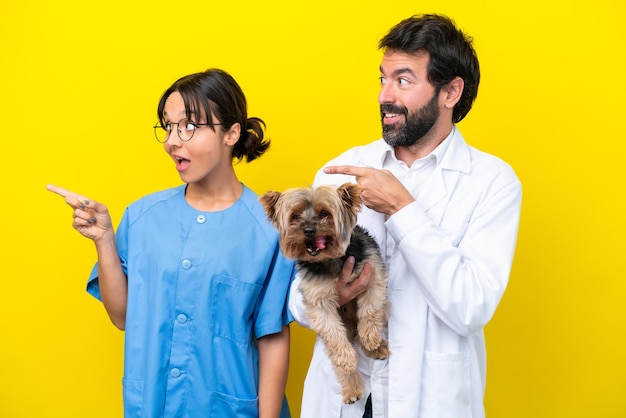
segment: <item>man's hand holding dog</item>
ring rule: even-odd
[[[377,212],[391,216],[401,209],[414,201],[414,199],[405,187],[387,170],[380,170],[372,168],[344,165],[342,166],[329,166],[324,168],[324,172],[328,174],[341,174],[354,176],[357,182],[363,187],[363,191],[361,195],[364,205]]]
[[[342,306],[354,299],[366,291],[372,278],[374,271],[374,267],[372,263],[368,261],[365,262],[361,274],[350,283],[350,280],[355,263],[355,260],[353,256],[349,256],[344,264],[341,276],[336,285],[339,306]]]

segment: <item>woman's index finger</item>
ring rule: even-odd
[[[63,188],[50,184],[49,184],[45,186],[47,190],[52,192],[64,198],[72,197],[77,199],[80,200],[85,200],[85,199],[75,193],[72,192]]]

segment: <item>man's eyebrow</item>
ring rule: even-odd
[[[411,68],[407,67],[402,67],[394,70],[391,74],[391,75],[396,77],[404,74],[408,74],[414,77],[416,77],[415,73]],[[381,74],[384,74],[384,72],[381,64],[380,69]]]

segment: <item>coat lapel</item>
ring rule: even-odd
[[[430,179],[426,182],[421,190],[412,191],[413,195],[430,217],[435,224],[440,225],[443,216],[449,200],[451,193],[455,188],[460,176],[469,172],[470,166],[470,155],[468,147],[459,131],[454,127],[446,150],[442,156],[437,156],[442,160],[437,166]]]

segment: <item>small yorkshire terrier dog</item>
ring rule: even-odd
[[[362,185],[347,183],[339,187],[325,186],[314,188],[295,188],[280,192],[270,191],[259,198],[269,219],[275,224],[278,230],[281,249],[285,256],[295,260],[302,279],[299,289],[303,296],[311,328],[318,333],[326,347],[341,386],[344,403],[353,403],[363,396],[363,383],[357,367],[357,352],[352,342],[360,344],[367,356],[378,359],[386,358],[390,355],[387,341],[383,339],[382,332],[388,318],[387,273],[376,242],[366,230],[357,225],[357,215],[361,208]],[[370,260],[374,267],[374,274],[367,290],[357,298],[343,306],[339,306],[336,283],[340,277],[344,263],[351,254],[355,259],[355,266],[350,281],[356,279],[361,272],[365,261]]]

